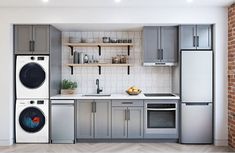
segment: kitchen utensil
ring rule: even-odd
[[[84,59],[84,63],[89,63],[89,58],[87,54],[85,54]]]
[[[103,43],[110,43],[110,37],[103,37],[102,40],[103,38]]]

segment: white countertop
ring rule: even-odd
[[[84,99],[82,100],[89,99],[114,99],[112,100],[119,99],[134,99],[132,100],[137,99],[149,100],[153,99],[151,100],[162,99],[180,99],[180,97],[178,95],[174,94],[176,96],[166,96],[162,97],[164,96],[148,97],[144,96],[143,92],[138,95],[129,95],[126,93],[122,93],[124,94],[111,94],[111,96],[84,96],[81,94],[62,95],[61,94],[54,96],[51,97],[52,100],[67,99]]]

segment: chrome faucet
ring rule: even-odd
[[[104,90],[100,89],[99,84],[99,79],[96,79],[97,90],[97,94],[101,94],[99,93],[103,91]]]

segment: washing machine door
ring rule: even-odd
[[[44,126],[45,124],[45,117],[43,113],[40,109],[33,107],[29,107],[25,109],[20,113],[19,120],[19,122],[22,129],[28,132],[33,133],[40,131]]]
[[[20,75],[19,73],[20,80],[23,85],[28,88],[33,89],[37,88],[41,86],[45,80],[46,76],[46,74],[44,70],[39,64],[32,62],[30,63],[29,63],[23,66],[21,70],[20,71]]]

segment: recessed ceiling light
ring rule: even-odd
[[[115,0],[116,3],[120,3],[122,1],[120,0]]]
[[[194,1],[192,0],[185,0],[189,3],[192,3]]]
[[[47,2],[49,2],[49,0],[41,0],[46,3]]]

